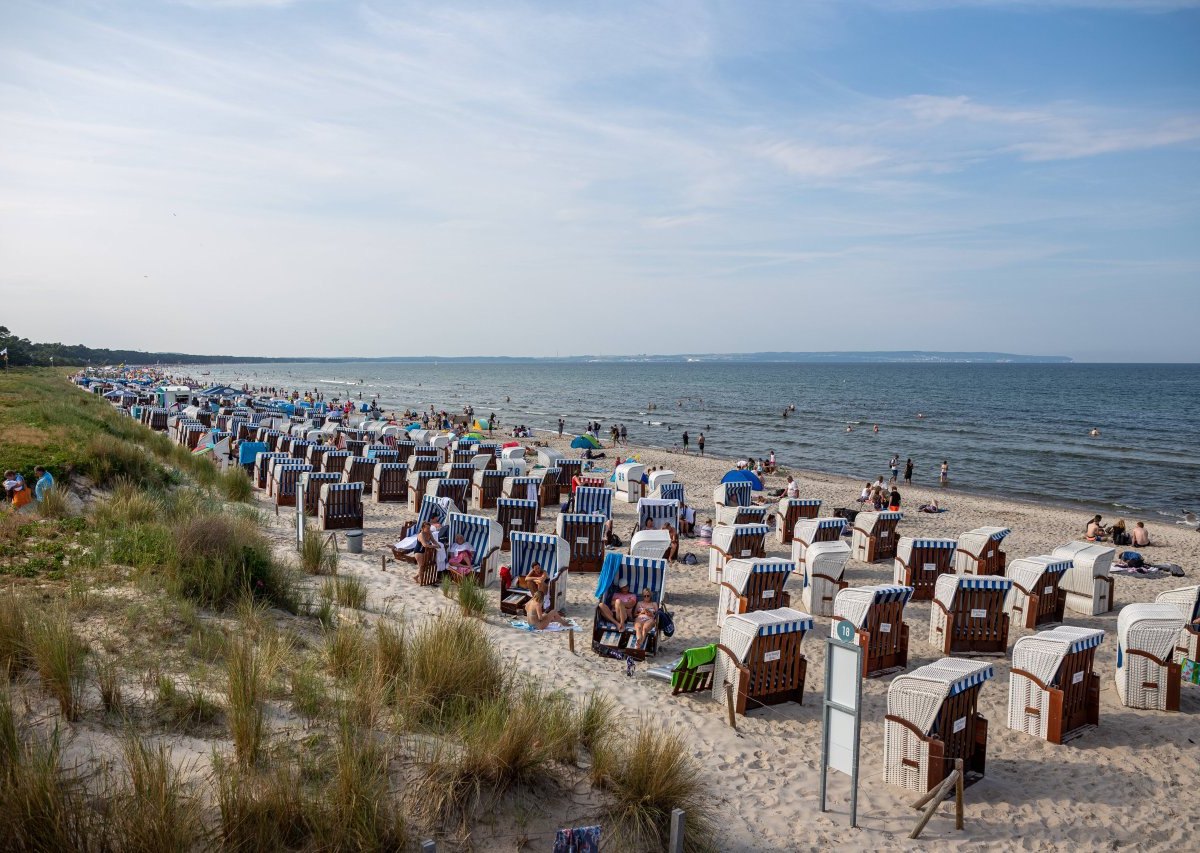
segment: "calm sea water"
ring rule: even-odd
[[[772,448],[781,464],[867,479],[885,473],[892,453],[914,460],[916,484],[935,484],[942,459],[948,460],[952,488],[1030,499],[1066,501],[1091,507],[1178,515],[1181,508],[1200,510],[1197,490],[1200,485],[1200,365],[976,365],[592,364],[548,365],[328,363],[184,367],[193,377],[230,382],[323,390],[325,397],[378,395],[383,409],[435,406],[456,412],[470,402],[481,417],[495,411],[505,427],[518,423],[552,430],[561,414],[569,432],[580,432],[589,419],[625,424],[634,443],[668,447],[678,444],[683,430],[689,431],[693,450],[700,431],[704,433],[710,455],[763,457]],[[785,420],[780,413],[791,403],[797,408]]]

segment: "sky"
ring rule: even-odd
[[[0,3],[0,323],[30,339],[162,351],[274,356],[529,355],[920,349],[1067,355],[1083,361],[1200,361],[1200,0],[746,0],[655,2],[333,2],[329,0],[160,0],[45,2]]]

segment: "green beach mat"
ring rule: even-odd
[[[695,684],[700,680],[702,673],[697,671],[699,667],[714,663],[717,650],[715,644],[708,645],[683,651],[683,658],[679,669],[672,673],[672,687],[687,692],[693,689]]]

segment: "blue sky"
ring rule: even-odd
[[[208,0],[39,3],[9,0],[0,7],[0,322],[30,338],[162,350],[270,355],[452,355],[864,349],[1004,350],[1108,361],[1200,360],[1200,0],[853,0],[601,3],[338,3],[321,0]]]

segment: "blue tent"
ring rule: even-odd
[[[573,449],[599,449],[601,446],[600,442],[588,435],[580,435],[571,441],[570,447]]]
[[[721,483],[738,482],[751,482],[753,491],[762,491],[764,487],[760,479],[751,471],[744,469],[735,469],[726,473],[722,478]]]

